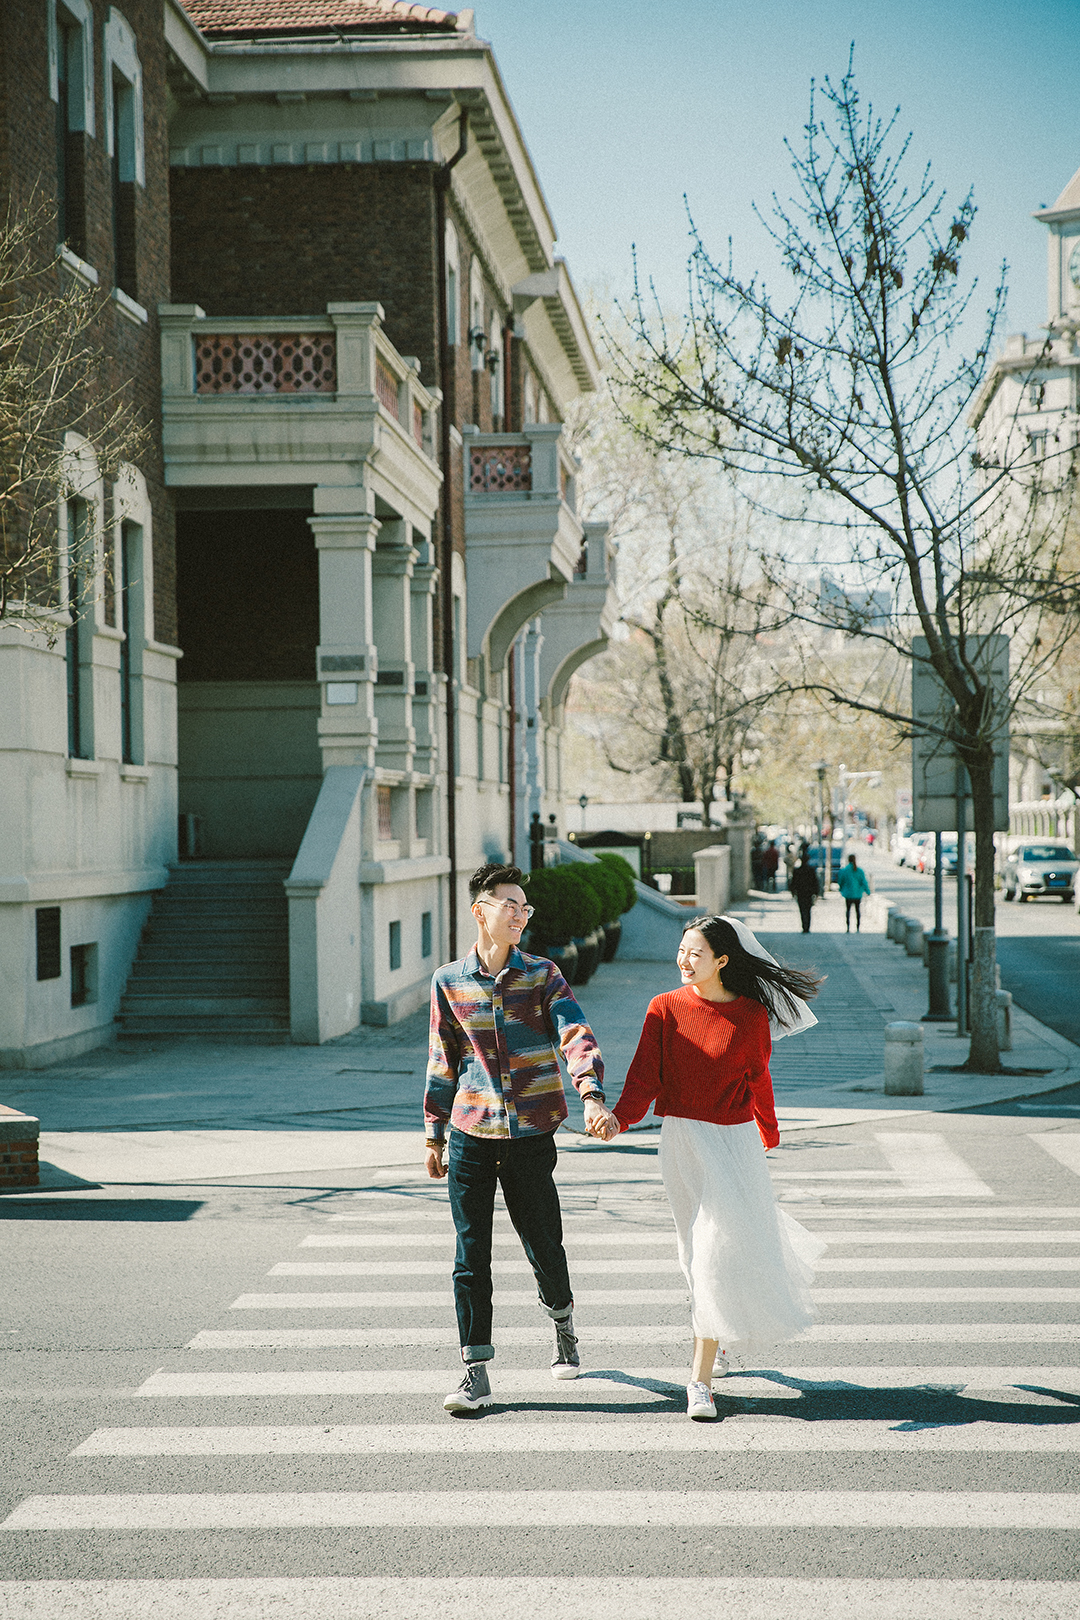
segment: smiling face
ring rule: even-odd
[[[699,930],[691,928],[683,934],[677,956],[677,961],[683,985],[693,985],[699,992],[714,991],[721,988],[719,974],[729,960],[727,954],[718,957],[714,954],[705,937]]]
[[[517,946],[528,921],[525,913],[526,897],[523,889],[517,884],[505,883],[496,885],[494,889],[478,897],[472,908],[481,930],[495,946]]]

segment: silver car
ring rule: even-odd
[[[1033,841],[1020,843],[1008,857],[1003,868],[1002,877],[1005,899],[1025,901],[1034,896],[1054,896],[1070,904],[1074,898],[1075,876],[1080,864],[1074,852],[1065,844]]]

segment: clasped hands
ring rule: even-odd
[[[621,1127],[613,1112],[592,1096],[585,1098],[584,1105],[585,1126],[587,1134],[601,1141],[609,1141],[619,1134]]]

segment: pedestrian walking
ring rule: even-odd
[[[817,874],[807,856],[803,856],[793,871],[789,884],[790,891],[794,894],[800,911],[803,933],[809,933],[811,926],[811,915],[814,902],[821,892]]]
[[[846,931],[850,932],[851,913],[854,908],[856,923],[856,932],[861,931],[861,902],[863,897],[870,894],[871,890],[866,873],[858,866],[856,855],[853,853],[848,856],[847,864],[842,869],[838,879],[838,888],[845,902],[845,915]]]
[[[764,877],[764,885],[766,892],[776,893],[776,879],[780,856],[775,840],[770,840],[763,851],[762,858],[762,866]]]
[[[772,1022],[778,1036],[817,1022],[804,1006],[822,982],[811,973],[784,967],[765,954],[751,932],[720,916],[700,916],[686,925],[677,955],[682,987],[653,999],[611,1124],[594,1131],[607,1139],[641,1119],[651,1105],[662,1120],[659,1164],[677,1230],[680,1263],[690,1289],[694,1356],[687,1391],[687,1416],[698,1421],[716,1417],[712,1383],[717,1354],[752,1352],[796,1336],[813,1320],[808,1287],[825,1244],[794,1221],[776,1202],[764,1154],[780,1142],[769,1067]]]
[[[527,904],[521,871],[513,865],[488,864],[475,871],[469,885],[478,942],[464,959],[438,968],[432,979],[429,1059],[425,1092],[426,1168],[432,1179],[448,1175],[449,1199],[457,1236],[453,1286],[464,1378],[442,1403],[450,1412],[469,1412],[492,1402],[488,1363],[493,1358],[491,1249],[495,1191],[501,1185],[506,1207],[536,1277],[540,1307],[555,1323],[555,1352],[551,1370],[555,1379],[575,1378],[580,1370],[571,1287],[562,1239],[561,1208],[552,1175],[558,1158],[553,1135],[568,1113],[558,1058],[560,1052],[584,1104],[586,1127],[605,1126],[611,1115],[604,1102],[602,1057],[595,1038],[564,978],[548,959],[523,953],[518,945],[533,908]],[[442,1157],[449,1127],[448,1164]]]

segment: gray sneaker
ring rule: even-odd
[[[564,1320],[555,1322],[555,1353],[551,1367],[552,1376],[557,1380],[567,1380],[576,1378],[580,1371],[580,1364],[577,1339],[574,1333],[572,1314],[568,1314]]]
[[[482,1362],[466,1363],[465,1373],[460,1385],[444,1399],[444,1409],[455,1413],[473,1411],[491,1404],[493,1399],[486,1363]]]

